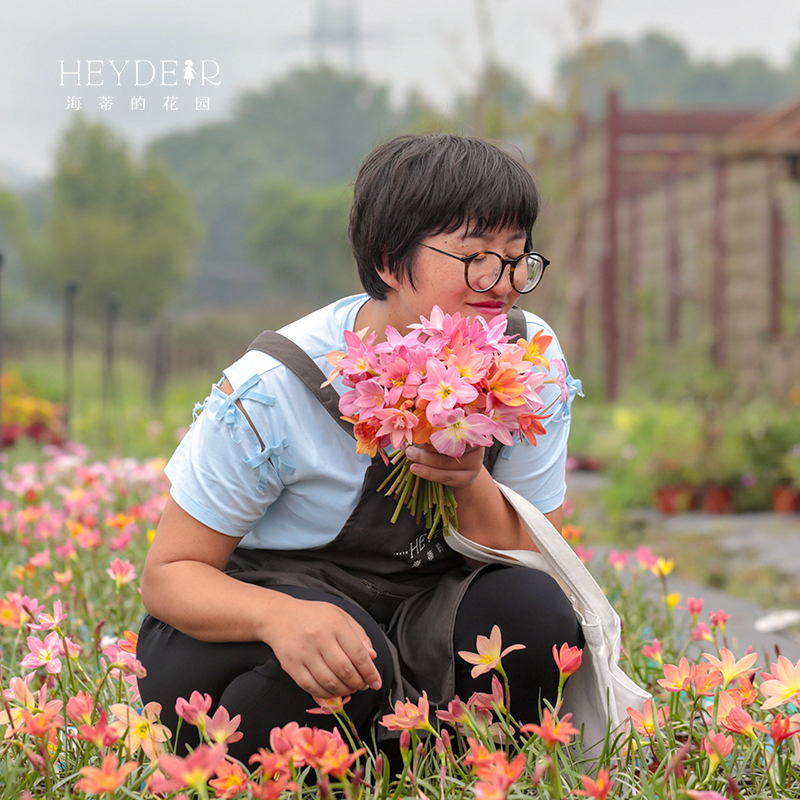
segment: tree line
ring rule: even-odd
[[[12,249],[33,291],[58,296],[70,280],[80,282],[82,308],[100,317],[109,296],[119,297],[121,315],[147,321],[165,310],[191,278],[192,266],[203,260],[221,270],[229,263],[250,263],[265,271],[272,291],[301,292],[314,303],[357,288],[345,232],[351,182],[362,159],[379,142],[399,133],[441,131],[473,133],[509,142],[531,155],[538,133],[569,126],[576,113],[600,114],[608,87],[620,89],[623,105],[639,107],[764,107],[800,95],[800,47],[787,67],[779,70],[758,57],[739,57],[725,64],[693,60],[678,41],[654,32],[633,41],[610,39],[587,43],[559,63],[557,101],[537,99],[525,78],[496,63],[485,64],[471,91],[456,99],[447,114],[415,92],[393,106],[386,86],[375,84],[362,75],[340,72],[324,64],[298,69],[261,90],[242,94],[231,119],[158,139],[137,159],[123,140],[105,127],[80,119],[66,132],[57,155],[54,178],[45,188],[21,197],[0,189],[0,249]]]

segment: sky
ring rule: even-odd
[[[352,63],[372,80],[390,85],[395,99],[416,88],[445,110],[456,94],[469,87],[484,61],[487,42],[501,62],[510,66],[541,96],[553,95],[556,64],[577,43],[574,6],[594,9],[589,35],[634,39],[646,31],[659,31],[679,38],[693,58],[725,61],[740,55],[760,55],[776,66],[784,66],[800,44],[800,5],[794,0],[671,0],[657,3],[646,0],[224,0],[0,0],[0,183],[45,178],[52,170],[58,141],[77,113],[105,121],[137,147],[168,131],[189,128],[230,117],[241,91],[259,89],[298,66],[316,62],[321,52],[309,36],[324,8],[333,19],[344,20],[350,7],[363,36]],[[345,67],[352,60],[344,47],[329,46],[323,51],[328,61]]]

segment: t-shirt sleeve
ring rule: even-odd
[[[570,375],[563,353],[555,335],[547,325],[537,318],[528,317],[528,331],[529,337],[541,330],[553,338],[545,353],[551,364],[550,377],[555,378],[559,374],[552,362],[559,358],[566,368],[567,399],[561,401],[561,388],[555,384],[546,384],[540,394],[546,408],[552,404],[548,411],[549,417],[542,421],[546,433],[536,437],[538,442],[535,446],[525,439],[503,448],[493,470],[493,478],[525,497],[544,514],[558,509],[563,503],[566,492],[566,470],[567,448],[571,419],[571,406],[575,395],[581,393],[580,383]]]
[[[188,432],[168,463],[165,471],[171,483],[170,493],[177,504],[194,518],[215,530],[231,536],[242,537],[249,533],[283,489],[284,477],[293,471],[285,456],[286,439],[270,426],[269,408],[272,398],[259,392],[255,377],[250,383],[239,386],[232,395],[228,395],[215,385]],[[235,402],[241,397],[258,434]]]

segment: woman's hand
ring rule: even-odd
[[[330,603],[301,600],[285,595],[279,602],[281,606],[279,613],[270,615],[270,620],[263,636],[264,641],[272,648],[284,671],[292,677],[299,687],[316,697],[324,699],[349,695],[356,691],[371,688],[377,690],[381,688],[381,677],[373,662],[377,655],[363,627],[343,610]]]
[[[409,446],[405,452],[412,464],[410,471],[421,478],[433,481],[453,488],[457,490],[467,488],[473,484],[483,468],[484,447],[468,447],[460,458],[439,454],[430,444]]]

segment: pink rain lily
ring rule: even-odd
[[[123,562],[120,558],[115,558],[106,572],[111,579],[115,581],[117,592],[123,586],[136,579],[136,572],[135,568],[131,562],[127,560]]]
[[[561,676],[567,677],[575,673],[580,667],[582,662],[583,650],[575,646],[569,646],[568,643],[563,643],[559,651],[554,644],[552,649],[553,655]]]
[[[471,677],[475,678],[498,667],[505,656],[515,650],[525,649],[525,645],[519,644],[512,645],[501,651],[502,641],[500,627],[494,625],[488,638],[482,635],[478,635],[476,641],[477,654],[466,651],[459,651],[458,655],[468,663],[475,665],[471,671]]]
[[[237,714],[232,719],[224,706],[219,706],[212,717],[208,718],[206,722],[206,735],[211,742],[219,744],[229,744],[238,741],[243,738],[243,734],[237,730],[241,720],[241,715]]]
[[[763,681],[760,687],[761,692],[768,699],[763,703],[762,708],[770,709],[792,700],[796,701],[800,692],[800,660],[794,665],[787,657],[780,655],[776,663],[771,664],[771,672],[768,676],[768,679]]]
[[[653,639],[652,644],[643,646],[642,651],[643,655],[654,660],[659,664],[663,664],[662,645],[658,639]]]
[[[395,714],[384,715],[379,724],[392,731],[418,729],[432,730],[429,720],[429,712],[430,708],[427,694],[424,690],[422,696],[416,705],[408,700],[404,703],[399,700],[395,702]]]
[[[708,756],[711,770],[714,770],[721,760],[727,757],[732,752],[733,746],[733,738],[722,733],[716,733],[711,731],[702,739],[702,747]]]
[[[151,790],[158,793],[164,793],[183,788],[191,788],[198,792],[204,792],[207,782],[215,772],[219,764],[225,756],[226,748],[222,745],[200,745],[186,758],[165,754],[160,755],[158,759],[159,770],[167,777],[151,781],[150,786]]]
[[[350,695],[343,697],[335,697],[328,699],[313,697],[317,703],[318,707],[306,710],[306,713],[313,714],[330,715],[342,712],[344,711],[344,705],[352,700]]]
[[[49,631],[59,626],[67,616],[63,611],[61,600],[55,600],[52,614],[46,612],[37,614],[37,624],[29,623],[29,629],[36,630]]]
[[[393,449],[399,449],[403,443],[410,445],[413,441],[413,431],[419,425],[420,419],[407,408],[411,405],[411,401],[407,401],[399,408],[384,408],[375,412],[375,416],[381,424],[377,432],[377,437],[389,436]]]
[[[444,413],[434,419],[429,413],[428,418],[432,425],[440,429],[431,434],[430,441],[433,446],[439,453],[457,458],[461,457],[468,446],[489,447],[493,442],[492,436],[498,425],[482,414],[473,414],[467,415],[463,409],[457,408]]]
[[[727,690],[719,693],[719,700],[717,708],[717,723],[730,732],[745,735],[756,740],[756,730],[767,733],[767,728],[762,724],[754,722],[749,714],[741,707],[739,698]]]
[[[180,697],[176,700],[175,711],[177,715],[188,723],[196,727],[202,732],[206,730],[207,713],[210,709],[212,704],[212,697],[208,694],[202,694],[196,691],[193,691],[188,702],[185,698]]]
[[[563,403],[569,398],[569,390],[566,379],[567,373],[566,363],[561,359],[552,359],[550,363],[552,367],[555,367],[557,374],[549,382],[555,383],[558,387],[560,391],[560,401]]]
[[[461,405],[470,403],[478,397],[478,392],[473,385],[462,379],[456,367],[447,368],[442,362],[435,358],[429,358],[426,365],[427,372],[425,380],[418,388],[418,396],[430,402],[427,413],[429,418],[442,412],[452,410],[457,404]]]
[[[49,674],[59,674],[63,666],[59,657],[65,654],[60,636],[57,632],[53,631],[48,634],[43,642],[32,636],[27,638],[27,642],[30,652],[21,660],[21,666],[27,669],[36,669],[43,666]]]

